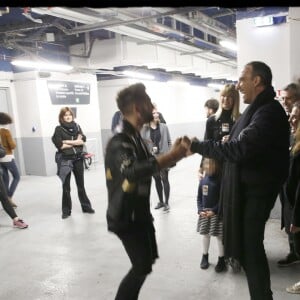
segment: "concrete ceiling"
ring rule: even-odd
[[[87,48],[91,49],[94,40],[113,39],[117,33],[134,38],[141,44],[155,44],[176,51],[180,51],[180,55],[192,55],[216,64],[231,67],[234,71],[237,66],[236,53],[221,46],[219,42],[224,39],[236,42],[236,28],[235,28],[237,8],[205,7],[121,7],[106,8],[84,7],[0,7],[0,51],[10,51],[11,57],[26,54],[49,57],[53,56],[61,59],[70,60],[73,54],[69,50],[74,45],[88,42]],[[182,72],[179,67],[169,66],[169,71]],[[258,7],[242,8],[242,10],[251,11],[262,9]],[[125,66],[114,66],[118,68]]]

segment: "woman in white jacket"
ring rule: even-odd
[[[153,109],[153,120],[148,124],[144,125],[141,131],[141,135],[147,145],[149,150],[152,154],[156,156],[165,153],[169,151],[171,147],[171,141],[170,134],[168,128],[166,124],[160,122],[159,115],[157,109]],[[155,208],[158,209],[163,207],[164,211],[169,211],[169,204],[170,186],[168,176],[169,168],[160,170],[157,174],[153,175],[155,182],[157,193],[158,193],[159,201]],[[163,201],[163,194],[165,199]]]

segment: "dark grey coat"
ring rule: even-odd
[[[282,107],[278,101],[274,99],[275,93],[272,87],[268,87],[256,97],[253,103],[249,105],[232,129],[229,141],[224,143],[211,141],[194,141],[191,146],[191,151],[209,157],[224,161],[223,168],[220,201],[221,215],[223,215],[224,237],[225,257],[241,259],[241,227],[243,215],[243,201],[242,197],[244,189],[248,191],[261,191],[264,187],[268,187],[274,191],[278,191],[287,177],[289,165],[289,125],[287,117]]]

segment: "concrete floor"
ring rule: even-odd
[[[16,192],[14,199],[18,205],[17,212],[29,225],[28,229],[22,230],[13,228],[11,221],[4,211],[0,210],[0,242],[1,248],[0,271],[0,300],[44,300],[48,299],[63,300],[113,300],[120,281],[131,265],[119,240],[106,229],[105,213],[107,202],[103,164],[94,164],[85,174],[87,192],[96,211],[94,215],[83,214],[80,209],[73,178],[72,184],[73,204],[72,217],[61,220],[61,186],[58,177],[23,176]],[[248,291],[244,273],[233,274],[231,270],[221,274],[215,273],[214,268],[217,258],[217,246],[215,238],[211,240],[210,255],[211,267],[207,270],[201,270],[199,266],[202,253],[201,236],[195,232],[197,220],[196,208],[197,170],[201,157],[195,155],[180,162],[170,172],[171,195],[170,202],[171,209],[169,213],[153,210],[155,221],[160,258],[154,266],[152,274],[148,277],[141,291],[139,300],[197,300],[201,299],[244,300],[249,299]],[[299,295],[287,294],[285,287],[299,280],[300,265],[280,270],[276,265],[277,260],[286,255],[288,249],[286,235],[280,228],[279,219],[270,219],[267,225],[265,241],[265,245],[270,264],[272,285],[275,299],[299,299]],[[156,204],[157,197],[154,185],[152,185],[151,204],[153,209]]]

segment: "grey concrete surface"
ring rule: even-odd
[[[105,213],[107,202],[103,164],[95,164],[85,174],[86,190],[96,211],[95,215],[83,214],[80,208],[73,176],[72,177],[72,193],[73,207],[72,216],[66,220],[61,219],[61,185],[58,177],[23,176],[16,192],[14,199],[18,205],[17,214],[29,223],[29,228],[24,230],[13,228],[11,220],[4,211],[0,209],[0,243],[1,247],[0,264],[0,300],[113,300],[120,281],[129,268],[130,263],[120,242],[115,236],[106,230]],[[219,300],[249,300],[248,290],[244,273],[234,274],[231,269],[224,273],[218,274],[213,270],[217,260],[217,241],[212,238],[209,252],[211,265],[208,270],[201,270],[199,266],[202,253],[202,240],[200,235],[196,233],[197,216],[196,211],[197,173],[200,157],[195,155],[180,162],[170,172],[171,195],[170,200],[170,213],[153,210],[158,200],[154,185],[152,185],[151,202],[154,217],[160,256],[142,288],[139,299],[144,300],[204,300],[208,299]],[[300,279],[300,265],[282,269],[276,266],[277,261],[286,255],[288,248],[286,235],[280,228],[280,219],[269,219],[265,236],[265,245],[270,264],[272,285],[274,299],[296,300],[300,296],[288,294],[284,289]]]

